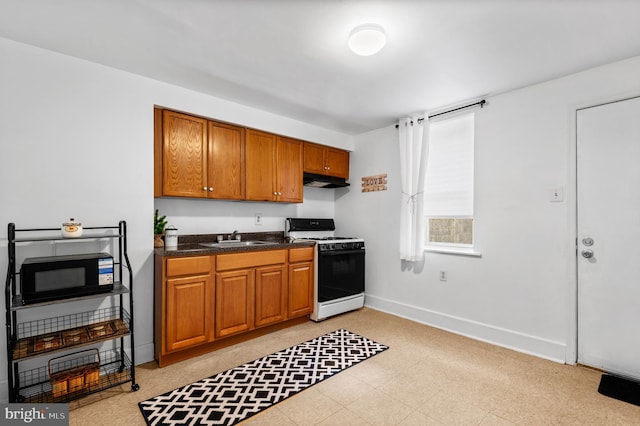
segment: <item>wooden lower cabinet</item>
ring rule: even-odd
[[[249,330],[282,321],[286,320],[287,284],[287,266],[288,250],[272,250],[258,253],[252,252],[233,254],[223,254],[218,256],[219,266],[216,275],[216,336],[221,337]]]
[[[283,321],[287,318],[287,270],[285,265],[275,265],[272,266],[256,268],[255,273],[256,277],[255,284],[255,326],[259,327]]]
[[[156,277],[160,274],[161,280],[156,279],[155,292],[155,322],[156,358],[162,366],[162,358],[168,354],[213,341],[214,337],[214,298],[215,294],[213,276],[215,261],[213,256],[197,256],[180,258],[164,258],[156,259]]]
[[[301,248],[291,249],[289,253],[289,267],[288,276],[289,280],[288,299],[288,310],[287,314],[288,318],[292,318],[313,313],[314,269],[314,247]]]
[[[211,276],[207,275],[171,279],[167,280],[167,335],[166,343],[167,351],[171,351],[203,343],[211,340],[212,310],[210,305],[212,290]]]
[[[215,336],[222,337],[249,330],[253,327],[253,314],[252,303],[254,296],[255,271],[251,269],[241,269],[232,271],[216,273],[216,295]]]
[[[157,254],[155,261],[155,306],[154,310],[155,356],[160,367],[179,361],[280,328],[301,323],[313,311],[314,247],[222,254],[206,256],[167,257]]]

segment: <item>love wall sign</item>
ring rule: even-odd
[[[367,192],[382,191],[387,190],[387,173],[372,176],[362,177],[362,192]]]

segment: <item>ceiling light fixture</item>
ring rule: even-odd
[[[375,54],[383,48],[386,42],[386,36],[384,30],[381,26],[374,24],[366,24],[354,28],[350,34],[348,44],[350,49],[355,53],[361,56],[370,56]]]

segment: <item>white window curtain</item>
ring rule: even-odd
[[[423,216],[424,204],[423,200],[425,177],[429,143],[429,128],[428,115],[420,117],[409,117],[401,119],[398,126],[399,132],[400,162],[402,193],[400,219],[400,259],[405,261],[418,262],[423,260],[424,256],[425,222]]]

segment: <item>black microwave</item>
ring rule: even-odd
[[[114,259],[109,253],[90,253],[88,254],[68,255],[28,258],[23,261],[20,271],[20,285],[22,304],[29,304],[112,291],[114,284]]]

